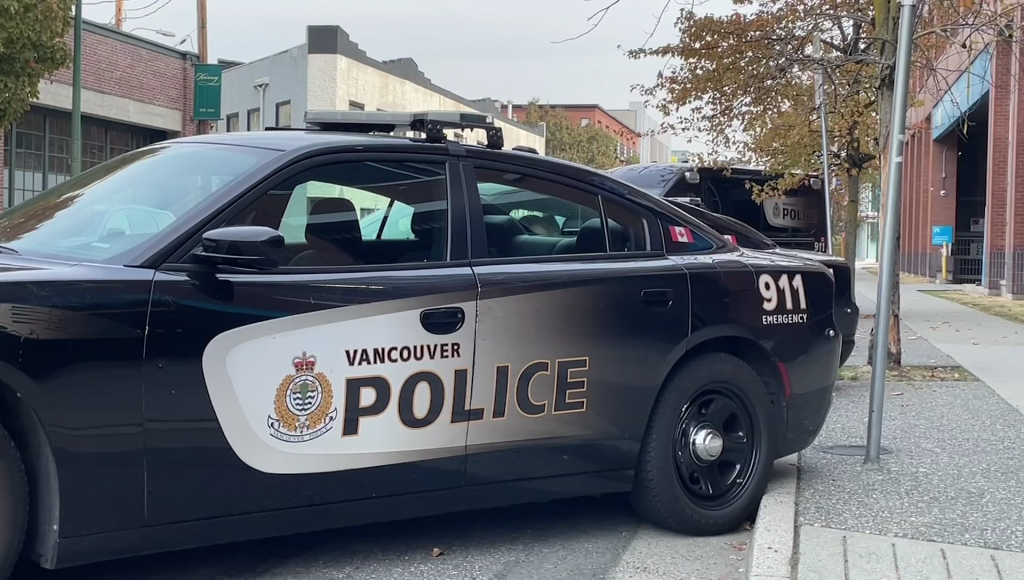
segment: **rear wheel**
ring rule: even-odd
[[[772,468],[776,435],[771,404],[764,384],[753,370],[738,358],[720,353],[708,353],[695,358],[673,375],[656,402],[641,448],[632,497],[634,505],[641,515],[659,527],[695,535],[713,535],[733,531],[756,510],[766,488]]]
[[[29,502],[27,478],[19,452],[6,430],[0,424],[0,579],[7,579],[19,558],[27,524]]]

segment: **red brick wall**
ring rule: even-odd
[[[583,118],[589,118],[592,125],[600,127],[616,135],[620,143],[632,150],[639,157],[640,135],[613,116],[598,108],[588,107],[574,107],[562,109],[570,120],[576,124],[580,124]],[[513,106],[513,113],[520,122],[524,120],[526,115],[525,107],[519,107]],[[503,109],[503,113],[507,114],[507,109]]]
[[[91,31],[88,26],[83,29],[82,84],[84,89],[176,110],[183,112],[183,125],[180,130],[183,135],[195,135],[196,124],[192,116],[193,108],[193,64],[182,54],[172,56],[163,52],[139,46]],[[73,81],[73,71],[69,68],[53,74],[47,81],[70,85]],[[0,173],[0,209],[4,203],[3,195],[6,190],[6,185]],[[0,151],[0,167],[6,167],[7,162]],[[73,33],[66,38],[69,45],[73,43]],[[0,148],[3,143],[3,132],[0,130]]]
[[[192,65],[181,56],[172,56],[92,32],[87,29],[83,33],[82,74],[82,84],[84,89],[112,95],[184,112],[183,134],[193,134],[195,125],[192,119]],[[68,85],[72,83],[72,70],[68,68],[53,75],[50,80]],[[73,43],[73,36],[68,36],[67,43]]]
[[[1008,190],[1007,175],[1009,166],[1010,134],[1011,77],[1012,49],[1006,42],[997,42],[994,47],[991,73],[992,85],[989,95],[990,101],[986,198],[985,244],[987,281],[982,282],[990,289],[998,289],[1000,280],[1004,279],[1005,269],[1001,267],[1005,257],[1008,213],[1007,194]]]

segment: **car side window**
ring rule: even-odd
[[[609,253],[609,239],[612,252],[647,250],[647,238],[642,219],[628,211],[621,204],[603,203],[598,196],[557,183],[517,173],[477,167],[475,171],[482,209],[489,258],[500,258],[602,254]],[[606,217],[611,219],[608,238],[605,229]]]
[[[364,161],[322,165],[302,172],[277,185],[230,219],[223,226],[259,225],[276,229],[283,235],[289,260],[285,267],[330,267],[447,261],[448,214],[446,165],[442,163]]]
[[[666,255],[682,255],[710,251],[716,246],[707,238],[695,229],[685,225],[673,223],[659,219],[663,233]]]

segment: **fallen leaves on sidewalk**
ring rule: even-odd
[[[744,541],[737,541],[730,543],[735,549],[742,552],[746,550],[748,546],[748,542]]]
[[[938,366],[903,366],[897,367],[891,366],[887,369],[886,380],[896,382],[947,382],[978,381],[974,375],[962,367]],[[870,381],[872,369],[869,365],[854,367],[840,367],[836,380],[860,382]]]
[[[432,552],[431,553],[431,557],[435,557],[433,558],[439,557],[445,554],[445,553],[442,549],[438,548],[433,548]]]

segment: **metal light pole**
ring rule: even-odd
[[[76,0],[74,31],[72,101],[72,114],[71,131],[72,135],[71,166],[71,175],[76,177],[81,171],[82,137],[81,102],[82,68],[82,18],[83,4],[82,0]]]
[[[822,137],[822,159],[824,190],[826,214],[826,242],[825,253],[832,255],[832,214],[831,177],[828,158],[829,150],[827,108],[825,89],[825,71],[823,62],[815,73],[815,95],[820,112]],[[820,35],[815,34],[813,41],[814,57],[821,59],[821,48]]]
[[[890,299],[894,282],[893,272],[896,261],[896,243],[900,223],[902,172],[910,71],[916,11],[915,0],[901,0],[900,23],[897,51],[895,84],[888,156],[888,177],[885,213],[885,222],[879,268],[880,276],[876,300],[874,364],[872,368],[870,398],[870,409],[865,460],[866,465],[877,467],[880,463],[883,405],[891,308]]]

